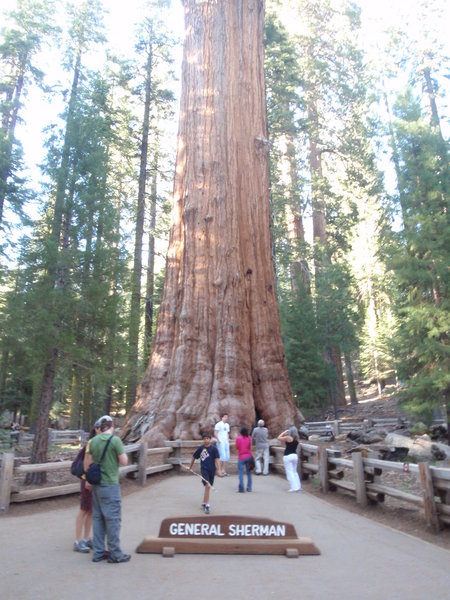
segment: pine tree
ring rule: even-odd
[[[329,364],[324,359],[320,350],[322,346],[322,340],[316,325],[316,317],[312,297],[301,280],[297,284],[295,296],[287,295],[280,300],[280,314],[283,340],[286,356],[286,362],[295,402],[306,415],[310,412],[317,413],[317,409],[325,409],[328,402],[328,385],[332,375]]]
[[[31,457],[32,462],[45,462],[48,441],[47,426],[51,407],[53,403],[59,359],[63,348],[69,343],[72,332],[68,324],[73,313],[74,288],[70,278],[73,255],[76,251],[71,236],[74,220],[78,174],[78,166],[82,164],[83,152],[78,140],[78,98],[82,72],[82,57],[90,44],[104,40],[99,28],[100,5],[96,2],[85,2],[74,11],[69,7],[72,15],[71,42],[68,55],[73,71],[73,76],[66,116],[66,124],[60,156],[56,158],[54,174],[54,190],[47,214],[48,221],[44,226],[47,230],[43,253],[44,263],[38,273],[42,274],[35,287],[41,298],[47,297],[46,307],[37,308],[42,314],[42,320],[37,321],[44,332],[39,352],[42,362],[42,381],[39,388],[36,428]],[[36,473],[26,479],[28,483],[45,481],[46,473]]]
[[[5,16],[9,25],[1,29],[0,56],[1,75],[0,84],[0,115],[1,119],[0,134],[0,231],[5,229],[4,219],[6,206],[23,217],[22,207],[31,194],[25,185],[25,181],[22,174],[22,147],[16,136],[16,128],[23,112],[23,99],[32,82],[43,87],[44,73],[36,67],[36,56],[49,39],[55,36],[57,30],[52,20],[54,12],[54,2],[50,0],[18,0],[16,9]]]
[[[135,399],[139,373],[139,349],[140,327],[142,320],[142,305],[141,298],[143,254],[143,246],[148,178],[149,149],[151,130],[151,116],[157,115],[157,111],[154,107],[165,102],[170,96],[161,79],[161,73],[162,69],[166,70],[171,61],[170,52],[170,47],[174,42],[168,37],[167,28],[162,18],[152,16],[145,18],[139,33],[139,40],[136,46],[137,50],[142,56],[145,64],[140,75],[141,81],[137,88],[141,88],[143,111],[140,133],[139,148],[140,147],[138,189],[136,208],[136,219],[133,269],[131,281],[131,298],[129,324],[129,358],[128,362],[129,376],[127,387],[127,408],[131,407]],[[156,7],[150,2],[148,8],[149,12]],[[158,151],[154,144],[154,152]]]
[[[430,418],[433,408],[445,404],[449,409],[450,365],[448,350],[449,304],[448,244],[450,232],[448,205],[450,194],[450,176],[448,162],[448,147],[442,138],[439,130],[428,117],[423,115],[421,106],[410,89],[398,99],[395,109],[395,135],[400,159],[401,177],[398,183],[405,201],[404,228],[391,234],[390,265],[399,289],[396,308],[399,321],[399,327],[396,345],[399,375],[407,384],[405,395],[408,400],[408,407],[425,418]]]
[[[296,48],[298,79],[302,102],[297,108],[297,146],[300,150],[297,157],[297,167],[301,169],[298,177],[304,197],[309,197],[314,243],[312,255],[314,268],[302,270],[314,273],[313,290],[315,299],[317,326],[322,334],[317,337],[323,344],[322,355],[330,364],[335,379],[330,382],[330,403],[345,404],[342,358],[345,349],[349,371],[351,351],[357,348],[356,328],[358,321],[347,321],[356,317],[354,281],[346,276],[340,278],[340,285],[351,285],[350,289],[341,291],[341,296],[352,303],[352,307],[346,307],[329,292],[328,282],[334,279],[338,268],[345,270],[346,255],[351,247],[352,230],[357,222],[357,198],[364,188],[369,195],[373,184],[365,179],[368,163],[373,162],[373,156],[369,150],[367,128],[367,89],[368,85],[362,53],[355,42],[359,26],[359,10],[349,2],[332,3],[327,0],[317,2],[305,1],[285,4],[278,8]],[[349,336],[341,339],[343,346],[335,345],[339,336],[327,339],[328,326],[327,315],[334,313],[342,330]],[[340,316],[336,315],[336,306],[341,306],[344,312]],[[303,199],[303,212],[310,207]]]

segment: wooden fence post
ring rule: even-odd
[[[13,480],[14,464],[14,453],[3,453],[0,474],[0,512],[7,512],[10,504],[11,490]]]
[[[146,474],[147,469],[148,453],[148,442],[142,442],[139,447],[138,456],[138,473],[137,477],[139,485],[144,486],[146,482],[147,472]]]
[[[328,469],[328,458],[327,451],[326,447],[321,446],[318,450],[318,468],[320,488],[322,492],[326,494],[329,492]]]
[[[54,430],[53,430],[49,428],[48,431],[48,445],[50,446],[54,445],[55,439],[56,441],[56,436]]]
[[[175,446],[173,446],[173,452],[174,456],[175,464],[174,466],[178,466],[178,470],[181,470],[182,460],[182,441],[178,439]]]
[[[333,433],[336,438],[339,435],[340,431],[340,424],[339,420],[334,420],[333,423]]]
[[[440,531],[440,526],[434,495],[434,491],[430,467],[429,463],[418,463],[419,471],[423,492],[423,502],[426,524],[432,531],[436,533]]]
[[[356,497],[357,502],[360,506],[365,507],[367,506],[367,492],[366,488],[364,466],[362,452],[353,452],[352,455],[354,478]]]
[[[303,471],[302,452],[302,447],[300,442],[297,449],[298,462],[297,469],[300,479],[300,481],[303,481]]]

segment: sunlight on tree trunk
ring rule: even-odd
[[[212,429],[221,412],[229,411],[232,429],[250,427],[257,417],[264,418],[272,434],[302,418],[294,405],[284,361],[271,251],[268,181],[268,143],[266,136],[263,48],[264,1],[246,0],[242,2],[184,0],[186,34],[182,79],[182,91],[172,221],[164,290],[150,362],[122,435],[129,442],[144,435],[153,444],[172,438],[198,438],[203,428]]]

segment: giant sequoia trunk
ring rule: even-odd
[[[263,418],[273,434],[298,420],[299,415],[293,403],[281,338],[271,251],[268,186],[268,145],[266,137],[263,47],[264,0],[184,0],[186,33],[183,67],[178,148],[175,179],[173,212],[164,290],[150,362],[121,437],[131,441],[143,436],[155,445],[166,439],[198,438],[203,427],[211,430],[223,411],[229,412],[232,429],[253,425],[256,416]]]

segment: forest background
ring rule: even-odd
[[[438,407],[449,406],[449,283],[448,48],[444,23],[448,22],[448,3],[418,0],[377,3],[340,0],[267,0],[265,58],[273,249],[280,316],[288,370],[295,401],[305,415],[345,405],[346,400],[357,402],[355,380],[375,381],[380,392],[389,380],[400,388],[406,409],[427,421]],[[175,156],[183,6],[177,1],[128,2],[130,9],[116,14],[113,1],[18,0],[2,4],[0,43],[0,414],[6,410],[34,427],[41,415],[87,430],[99,413],[123,414],[133,405],[137,386],[147,367],[163,283]]]

